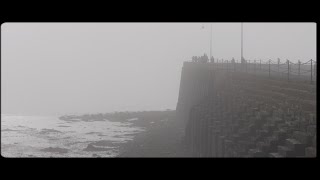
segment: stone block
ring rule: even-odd
[[[313,136],[316,135],[317,128],[316,125],[311,125],[307,126],[307,132],[309,136]]]
[[[269,157],[276,158],[282,158],[285,156],[283,156],[278,153],[269,153]]]
[[[305,152],[306,144],[303,144],[298,141],[295,139],[286,139],[286,142],[285,140],[286,147],[287,147],[294,152],[294,156],[304,156],[305,154]]]
[[[254,149],[250,149],[248,153],[249,156],[252,157],[266,157],[267,155],[267,154],[263,152],[256,148]]]
[[[274,135],[278,141],[280,143],[284,143],[284,142],[287,137],[287,132],[282,130],[277,130],[279,131],[274,131]]]
[[[311,140],[309,135],[309,138],[308,135],[306,132],[300,131],[294,131],[293,134],[293,138],[304,144],[308,144],[312,142],[309,141]]]
[[[264,146],[266,145],[265,142],[261,141],[260,141],[256,143],[257,150],[258,149],[261,151],[263,151]]]
[[[278,152],[281,156],[286,157],[294,157],[295,156],[294,151],[285,146],[278,146]]]
[[[306,148],[305,149],[305,156],[308,157],[316,157],[316,148],[312,147],[308,147]]]

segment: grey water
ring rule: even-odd
[[[116,122],[105,119],[102,121],[65,121],[53,116],[19,116],[15,115],[1,114],[1,155],[4,157],[116,157],[119,153],[119,148],[121,144],[132,140],[137,133],[144,131],[144,129],[133,125],[131,118],[122,122]]]

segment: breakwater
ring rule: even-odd
[[[246,65],[241,64],[213,63],[201,63],[185,62],[182,68],[179,96],[176,111],[178,120],[185,126],[185,131],[184,142],[189,152],[189,155],[195,157],[316,157],[316,85],[315,76],[310,80],[309,76],[286,74],[280,72],[273,72],[272,68],[277,68],[277,66],[272,67],[271,64],[255,65],[250,68]]]

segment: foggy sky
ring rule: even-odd
[[[209,56],[210,34],[210,27],[209,23],[204,24],[205,29],[201,29],[203,23],[6,23],[1,25],[1,113],[28,115],[54,115],[59,114],[108,112],[117,111],[156,110],[175,109],[177,103],[182,63],[195,55],[199,56],[206,52]],[[244,23],[244,57],[248,59],[260,59],[264,60],[280,58],[282,60],[288,59],[292,61],[306,61],[316,58],[316,23]],[[213,23],[213,44],[212,53],[215,58],[240,59],[240,23]]]

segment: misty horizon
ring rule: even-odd
[[[2,114],[37,115],[50,115],[96,113],[104,113],[116,111],[141,111],[175,109],[177,104],[181,70],[184,61],[190,61],[192,56],[209,55],[210,48],[210,23],[205,23],[4,23],[1,27],[1,80]],[[311,59],[316,60],[316,23],[244,23],[244,58],[249,59],[261,59],[266,60],[279,58],[283,61],[288,59],[294,62],[300,60],[305,62]],[[232,59],[240,60],[240,23],[212,23],[212,54],[215,58]]]

